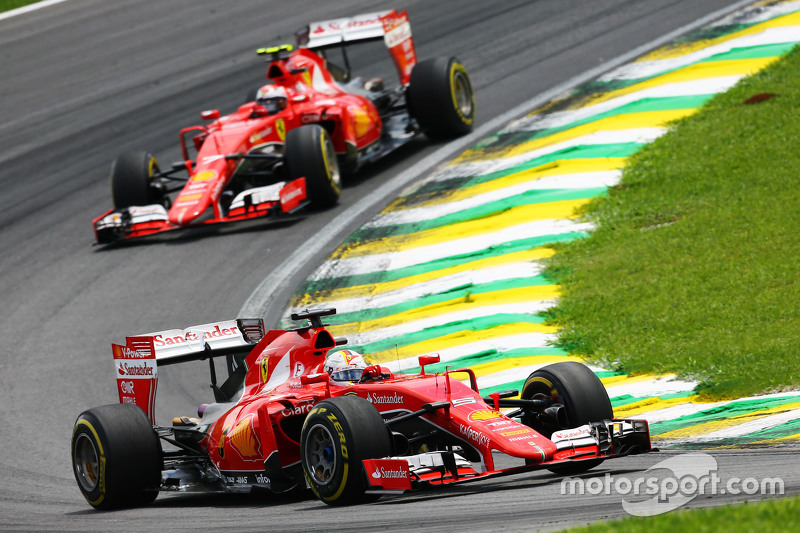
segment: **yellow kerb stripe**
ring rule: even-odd
[[[552,256],[555,251],[551,248],[536,248],[525,250],[464,263],[440,270],[431,271],[395,280],[379,283],[354,286],[316,292],[302,295],[292,303],[292,307],[306,306],[321,301],[336,301],[375,296],[410,287],[414,285],[467,271],[477,271],[511,263],[527,261],[535,261]]]
[[[683,439],[705,434],[735,426],[739,424],[774,414],[788,411],[800,408],[800,402],[796,402],[754,412],[750,412],[724,419],[702,423],[671,431],[664,433],[658,434],[658,439]]]
[[[368,354],[370,363],[384,363],[398,359],[402,359],[430,353],[436,353],[452,348],[490,339],[499,339],[503,337],[541,332],[544,327],[528,323],[511,323],[483,330],[473,330],[465,329],[461,331],[424,341],[403,346],[398,346],[396,350],[393,348]],[[554,347],[554,352],[559,351]]]
[[[567,219],[573,217],[577,208],[586,203],[589,199],[579,199],[518,206],[488,217],[454,224],[410,234],[393,236],[354,244],[348,248],[342,249],[339,258],[356,257],[407,250],[436,245],[455,240],[495,233],[500,230],[524,223],[540,220],[557,219]]]
[[[798,11],[775,19],[763,22],[746,29],[730,34],[712,39],[704,40],[691,43],[672,45],[660,48],[644,56],[636,61],[649,61],[676,58],[704,49],[733,40],[760,33],[769,28],[783,27],[800,25],[800,11]],[[760,2],[765,5],[768,2]]]

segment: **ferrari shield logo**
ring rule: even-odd
[[[279,119],[275,122],[275,126],[277,134],[281,141],[285,139],[286,132],[286,128],[285,123],[283,119]]]

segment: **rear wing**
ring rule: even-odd
[[[155,424],[154,406],[158,379],[158,366],[170,365],[188,361],[208,359],[211,371],[212,387],[218,400],[225,399],[227,394],[216,386],[216,375],[213,358],[227,356],[229,374],[236,369],[232,356],[249,352],[265,335],[264,319],[237,319],[194,326],[182,330],[175,329],[127,337],[125,345],[112,344],[120,403],[130,403],[138,405]]]
[[[407,84],[410,79],[410,73],[417,61],[408,18],[406,11],[399,12],[393,10],[359,15],[353,17],[336,19],[312,23],[295,33],[297,45],[314,50],[323,50],[335,47],[343,48],[350,43],[383,39],[397,68],[402,84]],[[349,78],[349,66],[345,52],[345,62]]]

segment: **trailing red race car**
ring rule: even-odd
[[[601,382],[587,366],[571,362],[551,364],[530,374],[521,390],[481,395],[474,372],[466,367],[428,374],[424,368],[439,361],[438,355],[419,356],[420,373],[397,375],[384,366],[360,364],[361,356],[335,348],[347,341],[334,339],[321,322],[321,317],[336,312],[330,309],[293,314],[293,319],[309,321],[299,329],[265,331],[262,319],[241,319],[126,338],[126,345],[113,345],[120,403],[89,409],[77,417],[70,449],[77,484],[88,502],[98,510],[152,503],[159,491],[200,491],[247,492],[258,488],[281,492],[309,487],[320,500],[333,506],[370,501],[386,493],[401,493],[423,487],[475,481],[493,476],[543,468],[566,475],[587,470],[607,459],[652,451],[647,421],[614,419],[609,399]],[[155,425],[154,404],[159,366],[208,359],[215,402],[201,408],[197,417],[176,417],[170,425]],[[503,469],[496,468],[493,451],[518,459],[520,465]],[[216,359],[223,359],[229,377],[219,385],[217,381]]]
[[[306,205],[328,206],[336,203],[340,195],[340,170],[349,172],[398,148],[420,133],[436,139],[464,135],[472,130],[475,108],[473,91],[466,68],[455,58],[440,57],[418,63],[406,12],[391,11],[315,23],[297,33],[298,49],[288,45],[258,50],[269,62],[266,76],[270,82],[259,89],[234,113],[221,117],[218,110],[203,111],[200,116],[209,123],[181,129],[180,138],[183,160],[162,171],[155,158],[147,152],[123,153],[111,166],[112,208],[92,221],[97,243],[110,243],[186,227],[263,217],[291,214]],[[363,81],[352,79],[346,49],[350,43],[384,39],[400,78],[399,86],[384,88],[382,80]],[[324,59],[327,50],[341,47],[345,68]]]

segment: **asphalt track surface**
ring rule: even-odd
[[[125,335],[234,318],[256,289],[299,248],[314,242],[314,251],[273,289],[265,317],[277,317],[294,287],[351,231],[385,205],[379,201],[342,225],[337,217],[395,177],[447,154],[447,146],[422,140],[346,181],[340,205],[278,224],[259,223],[189,233],[118,248],[92,247],[91,219],[110,206],[108,171],[111,160],[124,150],[148,149],[166,166],[178,158],[177,131],[199,121],[199,110],[212,108],[231,113],[263,78],[264,66],[253,51],[260,46],[292,41],[292,32],[308,22],[386,8],[408,8],[419,57],[456,54],[469,69],[477,95],[478,127],[579,76],[611,66],[610,61],[736,2],[721,0],[577,0],[569,1],[488,0],[371,2],[173,0],[169,2],[70,0],[0,22],[0,340],[0,398],[3,409],[3,452],[0,456],[0,528],[20,530],[120,530],[213,529],[288,531],[372,531],[376,529],[444,531],[508,531],[550,529],[626,515],[619,495],[560,496],[560,478],[543,473],[520,475],[380,501],[360,508],[330,509],[315,500],[233,495],[164,495],[146,509],[95,513],[81,497],[71,471],[68,445],[75,417],[85,408],[117,401],[109,343],[123,341]],[[800,481],[791,450],[714,452],[721,477],[782,477],[786,494],[800,493]],[[161,423],[210,399],[205,365],[182,365],[161,370],[157,409]],[[636,476],[676,451],[605,463],[592,473]],[[710,506],[759,496],[721,494],[693,499],[687,506]],[[384,74],[383,55],[366,52],[358,57],[366,72]]]

